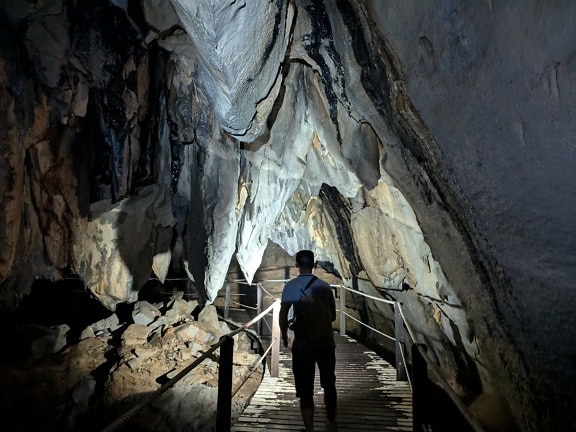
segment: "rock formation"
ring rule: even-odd
[[[153,305],[143,301],[135,303],[131,320],[121,323],[116,313],[90,325],[81,333],[79,340],[56,339],[63,331],[30,336],[31,350],[24,370],[17,364],[0,364],[1,378],[0,412],[5,424],[19,430],[32,430],[39,427],[51,431],[76,430],[101,430],[126,410],[142,400],[142,396],[154,391],[199,357],[223,335],[231,332],[227,324],[219,321],[214,306],[202,308],[196,321],[192,315],[198,306],[197,301],[186,301],[181,298],[173,298],[165,305]],[[148,410],[144,410],[132,424],[144,425],[150,430],[164,430],[167,426],[174,431],[197,430],[209,430],[214,427],[218,389],[218,350],[213,357],[204,361],[159,398]],[[234,362],[232,416],[237,417],[259,385],[263,369],[246,333],[242,332],[234,336]],[[19,332],[22,339],[24,329],[11,330]]]
[[[424,5],[413,0],[395,4],[374,0],[285,0],[94,2],[83,4],[56,0],[38,2],[5,1],[0,11],[0,146],[3,155],[0,167],[0,297],[3,307],[16,306],[36,276],[55,279],[76,274],[108,308],[136,300],[138,291],[153,273],[162,281],[171,266],[184,269],[210,304],[223,284],[230,261],[236,259],[247,279],[252,279],[271,240],[293,255],[300,248],[311,248],[347,282],[358,275],[360,290],[404,302],[407,317],[439,366],[462,396],[491,395],[510,410],[520,431],[560,430],[569,426],[568,409],[574,402],[574,263],[574,123],[574,6],[567,3],[444,2]],[[391,310],[366,302],[366,315],[373,324],[389,325]]]

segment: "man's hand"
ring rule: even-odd
[[[286,348],[291,349],[292,345],[293,339],[290,335],[291,334],[287,334],[284,338],[284,335],[282,338],[283,342],[283,346]]]

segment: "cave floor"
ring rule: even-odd
[[[396,370],[376,354],[353,339],[335,334],[337,363],[336,370],[338,397],[338,411],[337,422],[339,431],[412,431],[412,398],[409,383],[396,381]],[[243,413],[232,427],[232,431],[241,432],[264,430],[300,431],[303,427],[291,369],[291,358],[289,352],[283,351],[280,355],[280,376],[276,378],[270,377],[268,368],[260,387]],[[316,376],[315,395],[316,410],[315,419],[315,430],[322,431],[326,423],[322,391],[317,372]]]

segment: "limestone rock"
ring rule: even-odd
[[[165,317],[170,324],[174,324],[181,320],[186,319],[191,320],[192,318],[191,314],[193,305],[182,299],[175,299],[171,304],[165,314]]]
[[[139,324],[133,324],[128,326],[122,335],[122,344],[125,346],[133,346],[144,345],[147,341],[149,334],[150,336],[151,329],[145,325]]]
[[[258,355],[244,352],[238,352],[234,354],[233,358],[233,362],[235,365],[246,366],[250,367],[255,364],[259,357]]]
[[[116,330],[121,327],[117,314],[112,314],[107,318],[103,319],[95,323],[90,326],[94,332],[104,331],[108,332],[112,332]]]
[[[278,65],[284,57],[289,37],[289,30],[293,14],[287,13],[288,2],[269,3],[265,0],[245,1],[228,4],[212,0],[203,0],[193,3],[180,0],[175,0],[173,4],[183,24],[198,50],[202,64],[205,87],[213,99],[213,108],[224,128],[242,140],[250,141],[262,133],[263,122],[267,113],[251,125],[257,113],[257,104],[265,98],[273,87],[278,77]]]
[[[79,382],[74,389],[72,393],[72,397],[73,401],[77,404],[87,404],[94,393],[96,386],[96,380],[91,377],[86,377]]]
[[[106,203],[99,203],[104,208],[92,207],[93,219],[87,223],[76,249],[76,264],[86,284],[107,307],[114,309],[117,302],[136,300],[138,290],[149,278],[153,257],[165,243],[165,238],[170,236],[170,228],[174,222],[171,212],[164,209],[169,203],[164,194],[158,187],[149,187],[141,190],[137,196],[122,201],[112,206]],[[104,250],[100,249],[100,244],[104,242],[115,246]]]
[[[212,305],[206,305],[200,312],[198,316],[198,322],[202,324],[210,331],[215,334],[220,334],[220,324],[217,313],[216,308]]]
[[[95,336],[94,328],[93,330],[92,326],[87,326],[82,332],[79,338],[81,340],[93,337]]]
[[[153,330],[160,327],[169,325],[169,321],[168,320],[165,316],[161,316],[151,323],[147,325]]]
[[[133,312],[132,313],[132,318],[135,324],[139,324],[148,325],[152,323],[156,318],[161,316],[160,311],[156,307],[145,301],[139,301],[135,303]]]

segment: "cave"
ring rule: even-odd
[[[576,2],[509,1],[265,0],[3,0],[0,4],[0,278],[0,321],[5,329],[0,412],[11,430],[86,430],[100,416],[118,412],[170,376],[169,369],[135,377],[143,359],[159,359],[160,353],[126,348],[142,339],[137,322],[174,324],[184,314],[200,323],[185,344],[200,347],[229,328],[216,319],[223,290],[229,279],[259,280],[268,268],[289,268],[298,249],[311,249],[323,273],[368,295],[401,302],[418,338],[439,370],[487,431],[549,432],[575,430],[576,382],[576,192],[576,121]],[[152,430],[202,430],[204,420],[190,419],[178,408],[186,389],[175,388],[162,421],[146,420]],[[392,328],[394,314],[373,301],[358,304],[358,317],[375,328]],[[208,369],[204,378],[190,378],[188,384],[207,391],[193,401],[199,408],[212,401],[216,377]],[[355,335],[386,358],[394,349],[367,331]],[[171,365],[190,359],[176,344],[161,357]],[[245,336],[237,344],[247,358],[256,355],[254,341]],[[179,415],[186,418],[188,429],[174,428]]]

